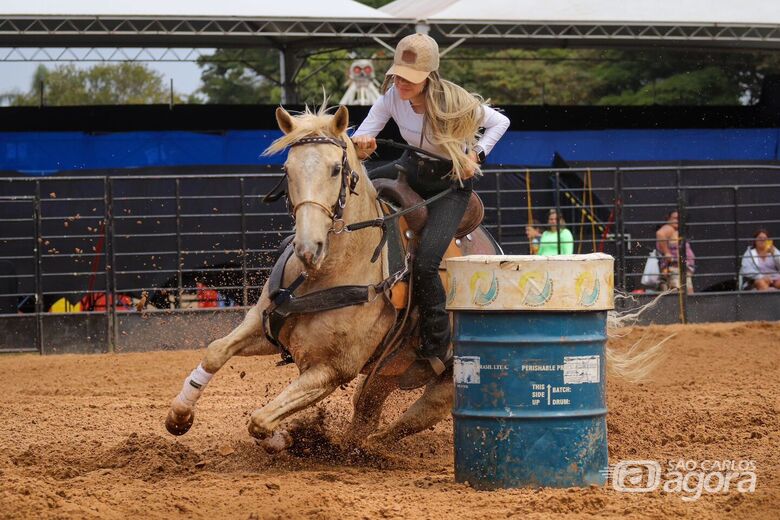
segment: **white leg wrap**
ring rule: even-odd
[[[213,376],[213,374],[206,372],[200,364],[185,380],[182,390],[178,396],[178,399],[183,403],[190,407],[194,407],[201,394]]]

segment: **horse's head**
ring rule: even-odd
[[[349,189],[348,183],[354,178],[349,164],[358,165],[354,150],[346,134],[349,118],[347,107],[340,106],[334,115],[327,114],[323,109],[316,113],[307,112],[292,117],[282,106],[276,109],[276,117],[279,127],[285,135],[273,143],[266,152],[275,152],[290,146],[285,168],[288,179],[288,194],[292,215],[296,222],[294,245],[296,255],[308,269],[319,269],[327,254],[329,233],[343,224],[340,219]]]

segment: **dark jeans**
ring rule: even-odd
[[[445,356],[451,339],[449,317],[445,308],[446,296],[438,271],[443,256],[456,231],[465,212],[472,189],[472,182],[469,180],[462,186],[428,205],[428,219],[420,239],[413,266],[413,297],[419,309],[420,317],[421,355],[426,356],[434,355],[441,359]],[[369,178],[396,178],[399,171],[398,166],[402,167],[410,186],[424,198],[428,198],[448,188],[452,183],[445,176],[449,170],[447,163],[422,160],[410,153],[405,153],[399,160],[373,170],[369,174]]]

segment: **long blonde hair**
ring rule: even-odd
[[[424,138],[433,144],[442,148],[453,163],[452,179],[462,182],[463,177],[462,173],[468,164],[469,159],[467,154],[473,150],[479,136],[478,131],[484,117],[483,105],[485,101],[478,94],[470,93],[461,87],[440,77],[437,71],[429,73],[424,90],[426,104],[423,128]],[[383,94],[393,82],[393,76],[387,76],[382,86]],[[482,174],[478,167],[475,175]]]

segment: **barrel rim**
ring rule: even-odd
[[[564,255],[547,256],[539,255],[473,255],[448,258],[444,261],[455,263],[497,264],[527,262],[531,263],[540,262],[561,262],[604,261],[614,261],[614,257],[607,253],[595,253]]]

